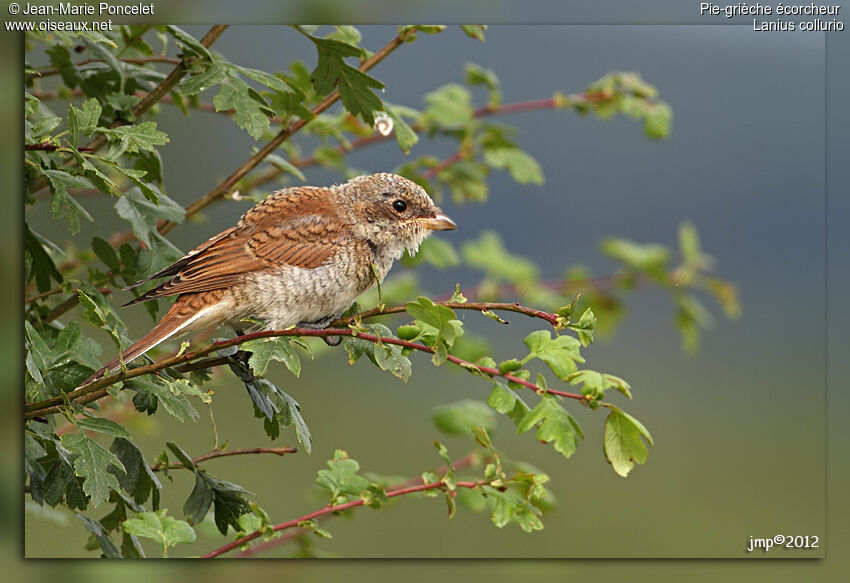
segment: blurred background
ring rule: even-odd
[[[316,542],[328,554],[347,557],[743,557],[750,537],[780,533],[825,536],[825,394],[827,350],[825,252],[826,205],[825,44],[822,34],[757,35],[745,26],[491,26],[482,45],[453,29],[405,47],[372,72],[385,83],[387,101],[422,108],[421,95],[444,83],[462,81],[465,61],[493,69],[500,76],[505,102],[548,97],[555,91],[576,92],[610,70],[635,70],[657,87],[676,114],[671,139],[650,143],[635,122],[620,118],[605,123],[566,112],[525,113],[504,119],[519,129],[518,143],[541,163],[547,180],[544,187],[520,187],[501,174],[491,176],[491,200],[485,205],[441,203],[462,229],[446,236],[456,244],[489,228],[500,233],[510,250],[536,260],[545,278],[558,278],[568,266],[581,264],[600,274],[615,267],[598,252],[598,240],[609,235],[675,246],[677,225],[686,218],[698,227],[705,251],[717,259],[719,274],[739,285],[744,313],[737,323],[719,317],[694,357],[681,353],[669,298],[655,290],[634,293],[616,334],[585,351],[589,366],[619,375],[631,382],[636,399],[626,407],[647,425],[657,440],[647,463],[623,480],[612,473],[601,454],[602,414],[578,410],[586,438],[570,461],[503,423],[493,437],[506,456],[530,460],[551,476],[558,507],[544,518],[546,529],[532,535],[493,528],[486,516],[463,511],[447,522],[439,499],[405,500],[378,514],[367,510],[326,523],[335,538]],[[299,380],[278,368],[271,377],[298,400],[314,435],[314,454],[271,459],[258,457],[215,460],[207,469],[252,491],[276,523],[324,504],[309,492],[316,473],[336,447],[346,449],[368,471],[409,476],[439,465],[430,441],[441,437],[429,421],[433,406],[465,397],[485,399],[490,386],[462,373],[415,360],[414,375],[407,385],[363,362],[349,369],[341,349],[306,364]],[[169,131],[171,143],[162,149],[168,194],[184,205],[206,192],[249,155],[252,140],[225,117],[195,112],[188,118],[165,105],[158,123]],[[289,28],[230,27],[215,48],[240,65],[275,71],[296,57],[314,64],[314,49]],[[234,448],[267,443],[241,387],[224,374],[216,386],[215,409],[219,434]],[[31,558],[91,556],[79,547],[85,531],[73,516],[59,522],[26,515],[24,553]],[[209,422],[181,426],[158,414],[134,425],[136,441],[149,457],[162,449],[165,435],[197,455],[212,447]],[[234,222],[247,206],[229,201],[209,208],[204,221],[178,227],[170,239],[184,251]],[[502,358],[524,353],[520,340],[532,325],[514,317],[508,334],[489,321],[467,318],[467,326],[496,338],[494,353]],[[405,158],[390,142],[352,155],[352,164],[368,172],[392,169]],[[475,284],[478,274],[461,269],[422,271],[429,293],[445,293],[456,283]],[[189,478],[178,473],[163,506],[178,509],[192,487]],[[364,45],[375,50],[393,35],[394,28],[363,26]],[[100,221],[83,225],[80,240],[109,235],[126,227]],[[422,141],[416,148],[444,157],[452,153],[451,145]],[[341,177],[319,170],[306,173],[310,184],[338,183]],[[151,321],[140,311],[127,319],[140,336]],[[444,439],[452,452],[460,456],[471,446],[462,440]],[[52,219],[35,214],[28,218],[48,235]],[[770,557],[822,556],[822,551],[770,553]],[[199,548],[221,544],[202,530]],[[845,286],[844,275],[833,272],[832,285]],[[279,438],[282,445],[296,443],[292,432]],[[109,217],[111,201],[103,201],[101,217]],[[199,38],[208,27],[185,27]]]

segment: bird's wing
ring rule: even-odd
[[[226,287],[240,283],[246,273],[287,265],[307,269],[314,269],[326,263],[336,252],[346,237],[346,230],[333,205],[327,199],[326,190],[312,187],[301,187],[282,191],[271,196],[247,212],[236,226],[222,232],[186,254],[183,258],[134,285],[156,278],[170,276],[169,280],[125,305],[170,295],[205,291]]]

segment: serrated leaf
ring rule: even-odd
[[[194,95],[221,83],[227,77],[227,70],[221,63],[213,62],[208,65],[204,70],[184,80],[180,86],[180,91],[185,95]]]
[[[129,433],[120,425],[112,420],[100,417],[94,418],[85,418],[77,420],[76,425],[80,428],[86,430],[93,431],[115,437],[129,437]]]
[[[69,223],[69,228],[74,235],[80,231],[79,216],[82,216],[91,222],[93,219],[86,209],[68,192],[67,188],[92,188],[91,182],[85,177],[72,175],[60,170],[43,169],[42,171],[48,180],[50,188],[52,194],[50,204],[51,211],[53,218],[66,217]]]
[[[576,370],[576,362],[584,362],[584,358],[580,354],[580,342],[571,336],[557,336],[552,339],[550,331],[541,330],[530,333],[523,341],[529,349],[529,355],[520,362],[524,364],[533,358],[537,358],[545,362],[560,379],[565,380],[567,376]]]
[[[349,458],[347,452],[340,450],[336,450],[333,459],[326,462],[329,469],[319,470],[316,482],[319,486],[330,491],[332,503],[338,503],[340,497],[347,495],[358,496],[370,485],[368,480],[357,474],[360,466],[356,460]]]
[[[83,433],[74,433],[61,436],[62,446],[70,452],[77,455],[74,461],[74,471],[76,475],[84,478],[83,487],[83,492],[89,496],[93,505],[97,506],[108,500],[110,490],[120,488],[117,479],[107,469],[112,466],[124,472],[123,464],[115,455]]]
[[[128,439],[121,437],[116,437],[109,450],[117,456],[124,466],[125,473],[114,472],[121,488],[131,495],[136,503],[141,504],[147,499],[152,489],[161,490],[162,486],[156,475],[146,463],[140,450]]]
[[[352,115],[359,116],[370,126],[374,124],[373,112],[383,110],[383,103],[371,90],[384,88],[383,83],[345,62],[344,57],[360,56],[361,49],[335,39],[322,39],[308,35],[315,45],[318,53],[318,63],[311,77],[317,92],[323,95],[331,92],[335,87],[339,89],[343,105]]]
[[[151,202],[137,189],[130,189],[117,201],[114,207],[119,216],[130,222],[134,233],[140,240],[150,247],[153,246],[152,240],[156,234],[156,220],[164,219],[179,223],[185,219],[185,210],[179,205],[165,195],[160,195],[158,204]]]
[[[536,406],[527,413],[517,426],[517,433],[523,433],[535,426],[539,427],[535,438],[546,443],[551,443],[556,450],[566,457],[570,457],[575,451],[577,444],[577,438],[582,435],[578,432],[578,425],[570,415],[554,398],[544,397]]]
[[[283,362],[286,366],[296,377],[300,375],[301,367],[300,359],[292,347],[290,339],[281,337],[251,340],[242,344],[242,350],[250,352],[249,365],[257,376],[263,376],[271,360]]]
[[[111,145],[106,157],[113,161],[125,152],[136,153],[143,151],[155,151],[156,146],[164,145],[170,141],[167,134],[157,129],[156,122],[147,121],[136,124],[120,126],[115,128],[97,128],[98,132],[107,135]]]
[[[186,51],[202,57],[208,60],[213,60],[212,55],[206,47],[196,39],[181,29],[173,25],[169,25],[164,28],[173,36],[183,48]]]
[[[167,412],[183,423],[188,420],[197,421],[200,416],[198,412],[191,404],[186,395],[175,391],[164,385],[164,381],[158,377],[150,378],[142,376],[125,381],[125,386],[138,392],[140,391],[150,396],[156,398],[158,403],[161,403]]]
[[[214,99],[213,103],[217,111],[234,110],[234,120],[238,126],[246,130],[255,140],[259,140],[270,127],[270,121],[265,109],[269,105],[249,85],[240,79],[228,75],[222,82],[221,89]]]

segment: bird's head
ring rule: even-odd
[[[414,254],[421,243],[434,230],[455,230],[457,226],[432,200],[422,187],[407,179],[389,172],[357,177],[336,188],[347,217],[351,222],[355,234],[370,241],[374,245],[385,248],[397,257],[406,249]]]

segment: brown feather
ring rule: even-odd
[[[313,187],[299,187],[278,192],[245,213],[237,225],[215,236],[186,254],[183,258],[132,286],[157,278],[171,276],[169,280],[124,305],[129,305],[165,296],[206,291],[232,286],[243,281],[245,274],[269,268],[275,268],[287,265],[307,269],[315,269],[330,260],[346,237],[344,225],[325,195],[325,189]]]

